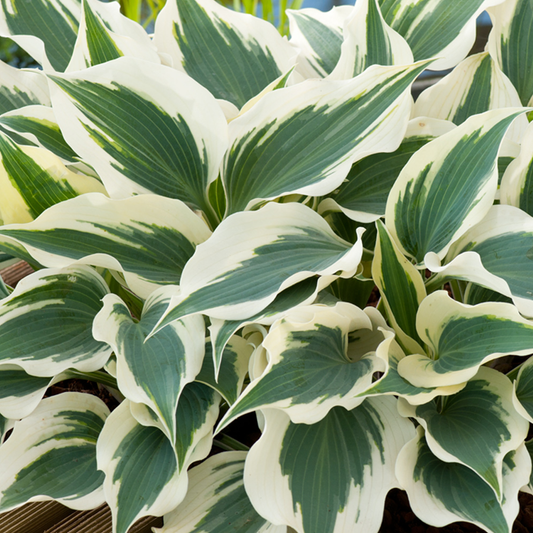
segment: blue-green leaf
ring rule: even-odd
[[[78,261],[122,272],[129,287],[144,299],[160,285],[178,284],[185,265],[194,252],[196,245],[209,237],[210,231],[205,223],[189,208],[182,202],[154,195],[140,195],[122,200],[112,200],[100,194],[94,193],[82,195],[51,207],[33,222],[26,224],[16,224],[0,227],[0,234],[27,248],[36,261],[51,267],[62,267],[70,265]]]
[[[369,399],[351,412],[337,406],[321,421],[312,425],[291,423],[287,415],[278,410],[265,410],[266,426],[262,437],[251,449],[246,460],[244,480],[247,494],[257,511],[270,522],[288,525],[297,531],[316,533],[350,532],[357,533],[377,533],[382,520],[385,497],[390,489],[398,485],[393,471],[397,455],[401,448],[414,434],[413,424],[398,415],[394,397]]]
[[[3,35],[11,37],[14,41],[31,54],[45,68],[50,67],[57,71],[64,71],[69,63],[74,47],[78,30],[81,10],[81,0],[33,0],[29,3],[25,0],[1,0],[0,19],[0,31]]]
[[[33,376],[52,377],[69,368],[90,372],[100,369],[108,359],[111,349],[104,343],[94,340],[92,333],[92,324],[95,317],[102,307],[101,300],[108,291],[107,286],[102,278],[90,267],[80,265],[59,269],[43,269],[24,278],[10,296],[0,301],[0,363],[17,364]]]
[[[130,57],[121,58],[78,72],[52,77],[51,97],[55,115],[66,140],[84,161],[97,171],[111,197],[122,198],[141,193],[152,193],[181,200],[199,209],[209,211],[207,200],[207,186],[218,177],[219,166],[227,146],[227,123],[221,108],[209,91],[186,75],[168,67]]]
[[[506,108],[491,111],[472,117],[460,126],[425,145],[411,158],[398,177],[389,196],[386,209],[386,225],[404,253],[423,266],[426,253],[433,252],[443,259],[452,244],[484,217],[492,205],[498,184],[497,157],[501,142],[512,121],[524,111],[520,109]]]
[[[223,452],[211,457],[200,465],[193,468],[189,471],[189,485],[187,495],[182,503],[173,511],[164,517],[164,526],[153,530],[158,533],[227,533],[230,529],[242,533],[286,533],[286,526],[274,526],[258,515],[248,498],[243,483],[244,461],[246,457],[246,452]]]
[[[92,509],[104,502],[102,487],[104,475],[96,469],[96,442],[109,411],[103,402],[95,396],[78,393],[64,393],[44,400],[31,415],[16,423],[12,434],[6,442],[0,446],[0,466],[2,473],[0,480],[0,513],[15,508],[33,499],[47,500],[54,499],[69,507],[76,509]]]
[[[491,533],[509,533],[519,510],[518,493],[521,488],[528,484],[531,465],[531,460],[525,446],[521,445],[518,450],[510,452],[503,461],[503,496],[501,504],[493,489],[472,470],[463,465],[456,463],[443,462],[432,453],[426,442],[423,429],[419,427],[417,436],[404,447],[398,456],[396,474],[403,488],[407,491],[412,508],[416,515],[427,524],[437,527],[443,527],[453,522],[464,521],[472,523]]]
[[[155,28],[155,41],[159,51],[170,54],[176,67],[185,72],[213,94],[216,98],[226,100],[240,108],[248,101],[259,93],[268,85],[293,67],[297,51],[285,41],[271,24],[258,18],[228,9],[213,0],[169,0],[157,20]]]
[[[372,153],[393,151],[399,146],[407,125],[411,106],[410,85],[427,64],[418,63],[405,67],[388,67],[374,66],[355,78],[348,80],[311,80],[269,93],[250,110],[231,122],[229,126],[230,147],[225,159],[222,174],[227,197],[227,214],[253,207],[262,201],[294,193],[316,196],[321,196],[330,193],[342,183],[352,164],[359,159]]]

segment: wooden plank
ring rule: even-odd
[[[75,512],[50,528],[45,530],[44,533],[112,533],[112,523],[111,512],[107,504],[90,511],[82,511]],[[128,533],[151,533],[153,527],[161,527],[163,523],[161,518],[145,517],[138,521],[130,528]]]
[[[32,502],[6,513],[0,514],[0,533],[40,533],[56,524],[73,513],[74,511],[54,501],[46,501],[44,502]]]
[[[23,261],[20,261],[15,264],[7,268],[0,270],[0,275],[3,279],[6,284],[14,288],[18,282],[23,278],[34,271],[32,267],[27,263]]]

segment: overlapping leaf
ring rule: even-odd
[[[513,399],[516,410],[527,420],[532,423],[533,423],[533,358],[530,357],[520,368],[516,381],[514,383],[514,390]]]
[[[443,259],[451,244],[485,216],[493,202],[498,183],[497,160],[498,151],[504,135],[511,122],[523,111],[513,108],[494,110],[472,117],[455,129],[423,146],[409,161],[400,174],[392,189],[387,202],[386,213],[386,224],[393,237],[398,241],[404,253],[422,265],[427,252],[433,252]]]
[[[0,467],[2,471],[0,482],[0,511],[5,512],[31,500],[36,501],[54,499],[73,509],[92,509],[104,502],[102,486],[104,476],[96,468],[96,442],[109,411],[103,402],[95,396],[78,393],[65,393],[43,400],[33,414],[16,423],[13,432],[9,438],[0,448]]]
[[[252,447],[246,460],[244,479],[247,494],[258,512],[272,523],[289,525],[299,533],[338,533],[348,531],[356,533],[376,533],[380,527],[386,493],[397,484],[393,468],[400,448],[414,435],[413,425],[398,415],[394,397],[369,399],[355,409],[348,411],[341,407],[333,408],[326,417],[316,424],[293,424],[285,413],[278,410],[265,410],[266,428],[260,440]]]
[[[268,85],[293,67],[297,51],[280,35],[272,25],[258,18],[233,11],[222,6],[214,0],[169,0],[156,21],[155,32],[155,41],[159,51],[171,54],[175,67],[181,69],[207,89],[217,98],[226,100],[240,108],[249,100],[258,94]]]
[[[409,414],[417,419],[426,431],[426,441],[432,451],[440,460],[462,464],[472,469],[493,488],[501,503],[503,496],[503,462],[506,455],[519,447],[527,436],[529,425],[514,409],[512,399],[512,384],[506,376],[492,368],[481,367],[475,377],[471,379],[461,391],[451,396],[409,409]]]
[[[10,292],[3,280],[1,276],[0,277],[0,299],[6,298],[6,297],[10,295]],[[0,266],[2,267],[13,258],[10,257],[6,254],[0,253],[0,259],[2,259],[1,255],[4,255],[6,259],[5,261],[0,261]]]
[[[517,158],[512,161],[507,168],[501,182],[500,195],[500,200],[502,204],[512,205],[518,207],[533,217],[533,126],[529,126],[522,141],[520,152]]]
[[[2,80],[2,84],[0,88],[0,114],[15,110],[28,105],[50,105],[50,100],[48,87],[46,79],[42,72],[34,69],[29,70],[18,69],[0,61],[0,77]]]
[[[120,6],[116,3],[108,4],[94,0],[82,0],[82,5],[79,30],[72,57],[65,71],[73,71],[80,70],[124,56],[132,56],[159,64],[160,60],[155,47],[147,33],[141,26],[120,13]]]
[[[158,533],[221,533],[231,528],[242,533],[286,533],[286,526],[273,526],[259,515],[251,504],[244,488],[243,481],[244,461],[246,457],[246,452],[224,452],[210,458],[200,465],[191,469],[189,473],[189,486],[187,495],[183,502],[173,511],[164,517],[164,526],[153,530]]]
[[[125,304],[119,297],[113,294],[107,295],[103,301],[103,308],[94,319],[93,334],[96,339],[111,345],[117,359],[117,380],[121,393],[131,401],[144,404],[151,408],[160,419],[171,442],[175,442],[177,429],[175,414],[179,398],[186,384],[192,382],[201,369],[204,353],[205,326],[202,317],[198,315],[173,323],[147,340],[146,338],[168,306],[169,298],[161,295],[161,291],[154,291],[144,304],[142,316],[135,320]]]
[[[221,108],[209,91],[186,75],[164,66],[129,57],[120,58],[79,72],[52,77],[51,97],[55,115],[67,142],[81,157],[99,173],[110,196],[118,198],[149,192],[182,200],[207,212],[207,185],[218,177],[219,165],[227,146],[227,123]]]
[[[422,386],[415,386],[399,374],[398,369],[398,365],[401,360],[405,358],[405,354],[402,349],[396,341],[394,333],[386,326],[380,326],[384,332],[384,339],[379,345],[376,350],[376,356],[384,361],[385,369],[381,377],[367,389],[360,394],[361,397],[366,397],[386,395],[394,395],[403,398],[411,405],[420,405],[425,404],[439,396],[443,397],[452,395],[458,392],[464,388],[465,384],[461,383],[455,385],[430,387]]]
[[[7,433],[13,426],[15,421],[13,420],[7,419],[1,415],[0,416],[0,444],[3,442],[4,438]]]
[[[6,419],[20,419],[29,415],[37,406],[42,399],[48,387],[52,384],[53,378],[47,377],[38,377],[32,376],[27,373],[18,365],[6,364],[0,365],[0,415]],[[2,433],[0,429],[0,442]]]
[[[448,121],[420,117],[410,121],[405,136],[397,150],[390,153],[378,153],[365,157],[353,165],[342,184],[330,197],[323,200],[319,207],[319,212],[340,211],[353,220],[365,223],[372,222],[385,215],[386,205],[390,191],[401,171],[413,154],[430,141],[437,137],[454,129],[454,125]]]
[[[181,201],[150,195],[141,195],[123,200],[111,200],[100,194],[94,193],[80,196],[52,207],[31,223],[0,227],[0,234],[14,240],[25,247],[38,262],[53,267],[61,267],[77,262],[83,262],[124,272],[126,281],[132,290],[141,296],[146,297],[159,286],[166,284],[179,283],[184,266],[193,254],[196,245],[209,237],[210,232],[205,223]]]
[[[2,196],[0,200],[0,211],[4,224],[21,223],[28,222],[38,217],[44,210],[65,200],[70,199],[87,192],[96,192],[105,193],[105,189],[99,181],[92,177],[78,174],[70,171],[56,155],[43,148],[24,146],[19,146],[6,135],[0,132],[0,186],[2,190]],[[41,194],[35,194],[36,188]]]
[[[533,96],[533,77],[530,73],[529,68],[533,58],[533,41],[529,38],[533,25],[533,15],[529,0],[507,0],[503,3],[498,2],[499,5],[488,10],[492,20],[493,28],[489,36],[488,49],[493,57],[497,59],[500,67],[511,81],[517,90],[523,105],[528,105]]]
[[[234,404],[241,392],[246,375],[248,371],[248,364],[253,348],[244,338],[237,336],[232,336],[225,345],[221,354],[220,367],[217,374],[215,373],[214,360],[212,354],[212,345],[208,338],[205,347],[205,355],[202,367],[200,371],[197,375],[195,381],[208,385],[219,393],[229,405]]]
[[[462,383],[473,377],[482,364],[507,354],[528,355],[533,345],[533,322],[522,318],[514,305],[500,302],[490,302],[473,306],[462,304],[451,299],[445,291],[437,291],[425,298],[418,310],[416,327],[420,337],[429,347],[430,356],[419,354],[407,356],[398,363],[399,374],[416,386],[422,387],[443,386]]]
[[[336,6],[327,12],[323,12],[313,8],[306,8],[298,10],[287,10],[290,27],[291,43],[299,50],[297,66],[297,71],[307,78],[325,77],[333,71],[340,57],[343,38],[343,26],[346,19],[353,10],[352,6]]]
[[[113,519],[113,533],[126,533],[130,526],[139,518],[148,514],[162,514],[171,510],[184,498],[187,488],[187,480],[179,471],[174,451],[170,442],[164,434],[156,428],[141,425],[131,416],[129,400],[125,400],[114,410],[102,432],[97,444],[98,468],[105,473],[104,489],[107,501],[111,508]]]
[[[403,65],[413,63],[413,55],[409,46],[405,40],[385,22],[381,13],[378,0],[361,0],[356,5],[345,22],[343,30],[343,41],[339,61],[329,77],[331,79],[349,79],[361,73],[371,65]]]
[[[450,73],[434,85],[422,92],[415,104],[413,111],[413,116],[431,117],[448,120],[458,125],[462,124],[468,117],[494,109],[509,107],[520,107],[521,103],[519,95],[510,81],[501,70],[488,52],[483,52],[469,57],[462,62]],[[528,120],[523,116],[516,120],[510,130],[508,137],[517,142],[521,142]]]
[[[10,37],[23,48],[45,68],[51,68],[57,71],[64,71],[69,63],[74,47],[78,30],[81,11],[81,0],[33,0],[29,3],[25,0],[2,0],[0,14],[0,32],[3,36]]]
[[[269,325],[276,321],[283,313],[299,305],[304,305],[312,303],[316,297],[322,286],[327,284],[328,280],[322,277],[313,277],[304,280],[279,293],[271,304],[259,313],[247,319],[241,320],[224,320],[212,318],[209,328],[211,335],[212,354],[216,374],[221,363],[226,344],[232,336],[241,328],[249,324],[258,323]]]
[[[459,0],[379,0],[382,13],[385,20],[391,27],[404,37],[412,49],[415,60],[435,57],[439,58],[430,68],[439,70],[450,68],[458,64],[468,53],[475,41],[477,16],[489,7],[503,2],[503,0],[473,0],[466,2]]]
[[[125,533],[136,520],[147,515],[160,516],[173,510],[184,498],[187,490],[187,468],[192,461],[203,459],[210,449],[210,434],[218,413],[219,396],[207,386],[194,383],[185,388],[176,412],[176,425],[181,428],[174,448],[167,437],[156,427],[139,424],[130,411],[131,403],[127,399],[112,413],[103,429],[97,445],[98,468],[105,473],[104,491],[113,516],[113,533]],[[201,453],[194,454],[198,448]]]
[[[420,304],[426,295],[424,281],[421,275],[414,265],[406,259],[390,236],[382,222],[377,220],[378,235],[372,268],[373,278],[379,290],[387,311],[388,317],[396,332],[400,343],[411,353],[420,353],[422,342],[416,330],[416,315]]]
[[[398,456],[396,472],[399,481],[408,493],[411,506],[418,517],[426,523],[440,528],[456,521],[465,521],[473,523],[491,533],[509,533],[519,510],[518,491],[529,482],[531,460],[525,446],[521,445],[517,450],[509,453],[503,460],[503,496],[501,504],[493,489],[472,470],[460,464],[443,462],[434,455],[425,441],[423,428],[419,427],[417,436],[404,447]]]
[[[268,364],[262,375],[251,383],[219,424],[218,432],[237,417],[253,410],[268,408],[283,409],[294,423],[314,423],[321,419],[335,406],[342,406],[350,410],[364,401],[356,395],[370,386],[373,372],[382,370],[381,361],[364,349],[358,349],[357,343],[358,330],[372,329],[372,324],[368,316],[360,309],[343,301],[332,307],[317,305],[296,308],[273,325],[263,342],[268,354]],[[351,344],[350,337],[355,337]]]
[[[22,108],[10,111],[0,116],[0,125],[4,127],[9,134],[12,132],[37,145],[45,148],[60,158],[66,163],[73,163],[78,160],[77,155],[66,142],[58,125],[52,108],[47,106],[35,105],[29,105]]]
[[[427,265],[430,270],[439,274],[433,282],[438,283],[445,279],[453,278],[467,280],[491,289],[511,298],[521,313],[529,317],[533,317],[533,283],[531,275],[533,236],[533,217],[515,207],[504,205],[495,205],[488,212],[485,218],[468,232],[452,246],[443,267],[433,253],[427,256]]]
[[[62,269],[47,269],[39,271],[23,279],[11,295],[0,302],[0,363],[16,364],[34,376],[51,377],[71,367],[83,371],[92,371],[100,369],[107,360],[111,351],[107,344],[96,341],[92,335],[92,321],[102,307],[101,300],[108,291],[107,286],[102,278],[91,268],[79,265]]]
[[[411,98],[408,88],[427,63],[418,63],[405,67],[372,67],[354,79],[337,81],[327,80],[307,80],[299,84],[269,93],[248,112],[231,122],[229,127],[230,147],[224,162],[222,173],[227,197],[227,214],[253,207],[263,199],[271,199],[293,193],[320,196],[331,192],[341,184],[353,162],[372,153],[395,150],[400,143],[407,126],[411,105]]]
[[[270,203],[260,210],[235,214],[223,221],[206,243],[197,247],[196,251],[185,267],[180,283],[181,295],[173,299],[158,328],[186,315],[201,312],[213,317],[228,320],[246,319],[264,310],[280,292],[299,282],[317,275],[324,276],[341,275],[349,278],[355,273],[362,254],[362,244],[360,239],[353,245],[337,237],[325,221],[308,207],[297,203],[280,204]]]

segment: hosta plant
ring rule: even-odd
[[[42,65],[42,70],[18,70],[0,63],[0,265],[20,258],[36,269],[13,289],[0,282],[0,513],[32,501],[54,499],[74,509],[90,509],[107,502],[113,514],[113,533],[125,533],[143,515],[164,516],[161,533],[288,533],[371,533],[380,530],[386,493],[396,487],[406,490],[414,513],[433,527],[466,520],[491,533],[509,533],[518,511],[518,492],[533,491],[528,430],[533,418],[533,284],[533,130],[527,119],[533,97],[533,7],[530,0],[365,0],[324,13],[311,9],[289,12],[291,39],[283,38],[269,22],[229,9],[212,0],[169,0],[158,16],[153,37],[120,13],[118,3],[79,0],[1,0],[0,33],[14,40]],[[96,381],[112,392],[119,405],[111,412],[100,398],[79,392],[47,395],[51,385],[74,378]],[[494,24],[485,52],[467,57],[475,36],[475,18],[487,9]],[[227,435],[237,420],[256,420],[261,434],[250,449]],[[411,85],[425,69],[451,71],[413,102]]]

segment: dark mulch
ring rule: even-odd
[[[85,393],[97,396],[107,405],[110,410],[114,409],[120,404],[105,387],[97,383],[89,381],[74,379],[59,382],[48,388],[45,397],[49,397],[68,392],[76,392]]]

